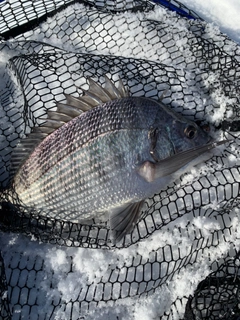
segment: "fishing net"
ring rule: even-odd
[[[235,319],[239,318],[239,184],[240,180],[239,153],[239,93],[240,55],[239,46],[177,1],[95,1],[11,1],[1,3],[0,25],[1,29],[0,50],[1,93],[0,126],[0,179],[1,183],[0,248],[3,257],[0,261],[0,309],[2,319],[224,319]],[[54,110],[56,102],[63,102],[67,93],[77,97],[82,94],[81,88],[88,89],[87,76],[103,84],[105,74],[115,83],[121,78],[133,96],[144,96],[159,100],[164,92],[163,102],[178,112],[208,128],[214,139],[228,138],[229,142],[223,147],[214,150],[210,158],[150,199],[146,199],[140,219],[131,234],[127,235],[114,247],[110,240],[108,224],[97,219],[86,225],[53,219],[33,210],[27,210],[18,200],[17,194],[8,188],[11,154],[17,143],[35,127],[42,123],[47,110]]]

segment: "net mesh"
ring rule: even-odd
[[[239,184],[240,180],[239,163],[239,46],[177,1],[168,1],[164,4],[170,9],[174,8],[177,12],[173,12],[149,1],[34,1],[13,1],[1,3],[1,39],[0,46],[1,62],[0,69],[2,81],[1,87],[0,152],[1,213],[0,217],[2,262],[0,289],[1,315],[3,319],[108,319],[135,318],[137,306],[148,303],[153,310],[148,319],[236,319],[239,315],[238,274]],[[107,224],[95,219],[89,226],[50,218],[35,212],[26,210],[12,190],[8,189],[11,154],[18,142],[36,126],[40,125],[48,109],[55,110],[55,101],[62,102],[66,93],[77,96],[82,94],[80,87],[87,89],[87,77],[91,77],[102,84],[105,74],[116,83],[120,77],[133,96],[145,96],[158,99],[164,94],[163,102],[185,116],[209,127],[214,138],[226,136],[230,139],[229,143],[198,168],[183,176],[158,194],[146,201],[140,220],[132,232],[113,248],[111,243]],[[185,290],[183,279],[191,284]],[[92,269],[86,264],[82,261],[93,262]],[[73,287],[76,276],[81,278]]]

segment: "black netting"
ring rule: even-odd
[[[194,296],[189,298],[186,309],[185,318],[186,320],[195,319],[228,319],[235,320],[239,319],[240,314],[239,303],[240,299],[239,292],[239,253],[234,257],[228,258],[219,265],[216,271],[212,272],[207,278],[200,282],[194,294]]]
[[[135,319],[142,316],[148,319],[237,319],[238,309],[238,268],[239,184],[240,180],[239,163],[239,46],[223,35],[215,28],[198,19],[197,15],[176,1],[166,1],[165,6],[178,12],[167,11],[161,6],[148,1],[130,1],[37,1],[32,3],[21,1],[2,3],[0,24],[2,37],[0,44],[1,56],[0,70],[1,74],[0,153],[1,206],[0,227],[2,231],[0,244],[5,266],[1,268],[1,308],[6,319],[11,310],[14,319],[125,319]],[[47,111],[55,107],[55,101],[64,101],[64,94],[82,95],[80,87],[87,88],[87,77],[91,77],[102,84],[106,73],[116,83],[120,77],[133,96],[145,96],[158,99],[165,93],[163,101],[178,112],[210,128],[213,138],[227,136],[230,140],[223,149],[215,151],[213,157],[194,170],[183,176],[153,198],[146,200],[140,220],[132,232],[113,248],[107,223],[96,220],[86,225],[49,218],[38,212],[28,210],[8,188],[11,154],[16,145],[32,128],[41,124]],[[5,288],[4,268],[8,287],[8,296]],[[222,262],[214,266],[220,257]]]
[[[5,273],[5,272],[4,262],[1,255],[0,258],[0,299],[0,315],[1,319],[11,319],[10,311],[9,306],[8,295],[8,291]]]

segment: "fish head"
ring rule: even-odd
[[[175,119],[169,122],[166,126],[167,133],[172,145],[174,153],[175,154],[194,148],[202,146],[209,143],[211,139],[210,135],[206,132],[194,122],[183,118],[178,120]]]
[[[164,105],[160,105],[162,107],[158,109],[158,113],[152,126],[149,131],[148,136],[150,140],[150,153],[152,158],[145,161],[137,168],[138,172],[143,179],[156,187],[155,192],[158,192],[157,188],[161,189],[166,181],[168,182],[178,177],[192,166],[196,165],[200,162],[205,160],[210,155],[209,151],[228,142],[228,140],[216,141],[212,141],[208,131],[203,129],[194,122],[183,117]],[[169,179],[162,180],[162,178],[169,176]]]
[[[154,123],[149,130],[150,150],[153,159],[157,162],[174,155],[180,153],[206,145],[212,140],[208,132],[204,130],[193,121],[184,117],[161,103],[160,102],[161,109],[160,107],[159,112],[156,117]]]

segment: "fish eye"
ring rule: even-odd
[[[185,128],[184,133],[187,138],[192,139],[196,136],[197,132],[197,128],[192,125],[190,125]]]

